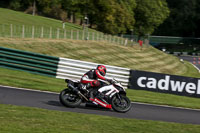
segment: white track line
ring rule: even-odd
[[[29,91],[40,92],[52,94],[60,94],[56,92],[45,91],[32,89],[22,88],[15,87],[9,86],[0,85],[0,87],[5,87],[14,89],[23,90]]]
[[[196,65],[192,64],[194,63],[188,62],[194,66],[192,67],[195,67],[198,71],[200,74],[200,70]]]
[[[148,105],[160,107],[172,108],[177,109],[187,110],[196,111],[200,111],[200,109],[194,109],[181,107],[177,107],[166,105],[161,105],[146,103],[134,102],[130,102],[133,103],[143,105]],[[0,87],[6,87],[14,89],[23,90],[37,92],[45,93],[54,94],[58,94],[60,93],[47,91],[38,90],[23,88],[21,88],[9,86],[0,85]]]

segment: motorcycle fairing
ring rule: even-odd
[[[106,96],[110,95],[111,98],[114,94],[119,92],[113,85],[109,85],[107,86],[101,87],[98,91],[102,93],[102,92],[106,91],[108,92],[104,95],[108,95]]]
[[[112,108],[111,104],[108,104],[104,102],[97,98],[92,99],[92,98],[89,99],[96,103],[106,108],[112,109],[110,108]]]

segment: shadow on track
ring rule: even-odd
[[[100,106],[95,105],[91,103],[88,104],[84,103],[82,104],[77,107],[74,108],[89,110],[88,109],[92,110],[103,111],[115,112],[114,111]],[[45,104],[53,106],[62,107],[68,108],[71,109],[71,107],[67,107],[63,105],[58,101],[48,101],[43,103],[45,103]]]
[[[56,101],[49,101],[47,102],[43,102],[46,104],[54,106],[59,106],[57,107],[63,106],[60,102]]]

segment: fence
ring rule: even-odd
[[[200,44],[200,38],[184,37],[179,37],[163,36],[150,36],[149,40],[150,40],[151,43],[157,43],[172,44]]]
[[[83,40],[103,41],[106,41],[112,43],[116,43],[122,45],[133,45],[133,42],[129,41],[127,39],[120,36],[114,36],[106,34],[99,32],[91,32],[88,28],[84,28],[84,30],[79,30],[65,29],[49,27],[41,26],[32,26],[22,25],[4,24],[0,24],[0,37],[5,37],[28,38],[41,38],[64,39]]]
[[[88,70],[96,68],[96,66],[99,64],[95,63],[87,62],[83,61],[68,59],[64,58],[60,58],[59,60],[57,72],[56,76],[57,78],[61,78],[80,79],[82,75],[88,71]],[[122,85],[126,86],[127,87],[129,82],[130,74],[130,69],[113,66],[105,65],[107,68],[107,73],[106,77],[110,78],[114,78],[122,83]]]
[[[48,76],[55,77],[56,75],[57,65],[59,61],[59,58],[45,55],[28,52],[13,49],[3,48],[5,47],[0,47],[0,67],[4,67],[13,69],[26,71],[28,72],[40,74]]]
[[[76,60],[51,56],[44,55],[35,53],[18,50],[5,48],[4,47],[0,47],[0,67],[2,67],[19,70],[25,71],[29,72],[57,78],[66,79],[66,78],[71,79],[80,80],[81,76],[89,70],[95,68],[98,64],[94,63]],[[110,78],[114,78],[121,82],[122,84],[123,85],[127,87],[129,82],[130,74],[130,69],[113,66],[105,65],[107,68],[107,77]]]
[[[62,79],[71,79],[80,80],[81,76],[90,69],[95,68],[98,64],[94,63],[76,60],[45,55],[29,52],[1,47],[0,48],[0,67],[25,71],[29,72]],[[115,78],[122,83],[123,86],[128,87],[132,89],[139,89],[157,92],[167,93],[179,95],[196,97],[200,97],[200,79],[198,78],[185,77],[166,74],[163,74],[148,72],[132,70],[125,68],[113,66],[106,65],[107,69],[107,77],[111,78]]]
[[[165,44],[180,44],[178,43],[187,44],[200,44],[200,38],[177,37],[165,36],[151,36],[147,35],[139,38],[138,35],[126,35],[114,36],[106,34],[99,32],[92,31],[87,28],[84,28],[84,30],[79,30],[67,29],[50,27],[42,26],[32,26],[24,25],[4,24],[0,24],[0,37],[6,37],[27,38],[41,38],[60,39],[64,39],[83,40],[104,41],[111,42],[109,43],[114,43],[127,46],[128,45],[133,45],[140,40],[149,40],[150,45],[156,45],[164,43]]]
[[[171,44],[173,45],[178,44],[182,44],[195,45],[199,45],[200,43],[200,38],[186,37],[181,37],[165,36],[154,36],[148,35],[140,37],[137,35],[123,35],[120,37],[126,38],[135,42],[138,42],[140,40],[149,40],[149,42],[151,45],[155,45],[166,44],[166,45]]]

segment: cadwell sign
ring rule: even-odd
[[[139,71],[133,70],[131,71],[130,88],[133,89],[140,89],[144,90],[153,91],[159,92],[168,93],[186,96],[200,97],[200,79],[198,78],[192,78],[180,76],[170,75],[155,73],[151,72]]]

